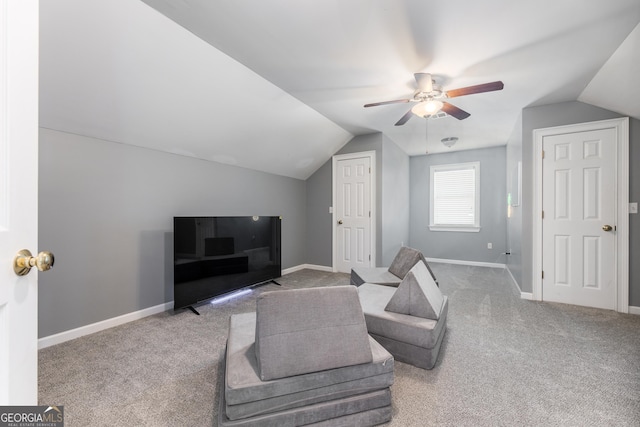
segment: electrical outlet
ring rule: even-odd
[[[492,249],[492,243],[487,243],[487,249]]]
[[[635,202],[631,203],[629,203],[629,213],[632,214],[637,214],[638,212],[638,204]]]

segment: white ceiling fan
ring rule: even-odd
[[[466,119],[471,114],[443,100],[445,99],[479,93],[502,90],[504,86],[503,81],[496,81],[452,90],[444,91],[441,85],[436,84],[430,73],[415,73],[414,75],[418,88],[412,98],[387,101],[365,104],[364,107],[369,107],[399,103],[407,103],[412,102],[417,103],[394,125],[399,126],[403,125],[414,115],[421,117],[428,117],[436,114],[441,111],[460,120]]]

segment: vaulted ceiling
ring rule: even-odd
[[[446,2],[407,0],[254,0],[59,0],[41,1],[40,122],[42,127],[305,179],[353,136],[382,131],[411,156],[450,150],[439,142],[443,137],[458,136],[454,150],[504,145],[524,107],[566,101],[579,100],[640,119],[640,86],[635,82],[640,72],[640,1],[614,0],[604,3],[593,0],[538,0],[534,2],[450,0]],[[503,80],[504,90],[454,98],[448,101],[472,114],[465,121],[449,117],[425,120],[414,116],[404,126],[393,126],[411,107],[410,103],[362,108],[367,103],[412,97],[416,87],[413,73],[430,72],[438,84],[450,89]]]

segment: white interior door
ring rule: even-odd
[[[0,0],[0,265],[0,369],[0,405],[37,405],[37,275],[34,271],[25,276],[16,276],[11,261],[20,249],[36,250],[37,244],[38,110],[38,0]]]
[[[616,208],[617,204],[616,177],[617,144],[615,128],[595,130],[547,136],[543,138],[544,159],[542,163],[543,177],[542,199],[544,215],[542,223],[543,242],[542,271],[542,300],[608,309],[616,309]]]
[[[335,184],[335,208],[334,212],[335,224],[335,269],[340,272],[350,272],[352,267],[370,266],[375,262],[372,258],[372,178],[371,167],[372,160],[370,156],[363,157],[339,158],[334,162]]]

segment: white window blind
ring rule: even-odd
[[[454,231],[479,231],[479,162],[431,166],[430,171],[431,188],[430,201],[430,226],[431,230]]]

